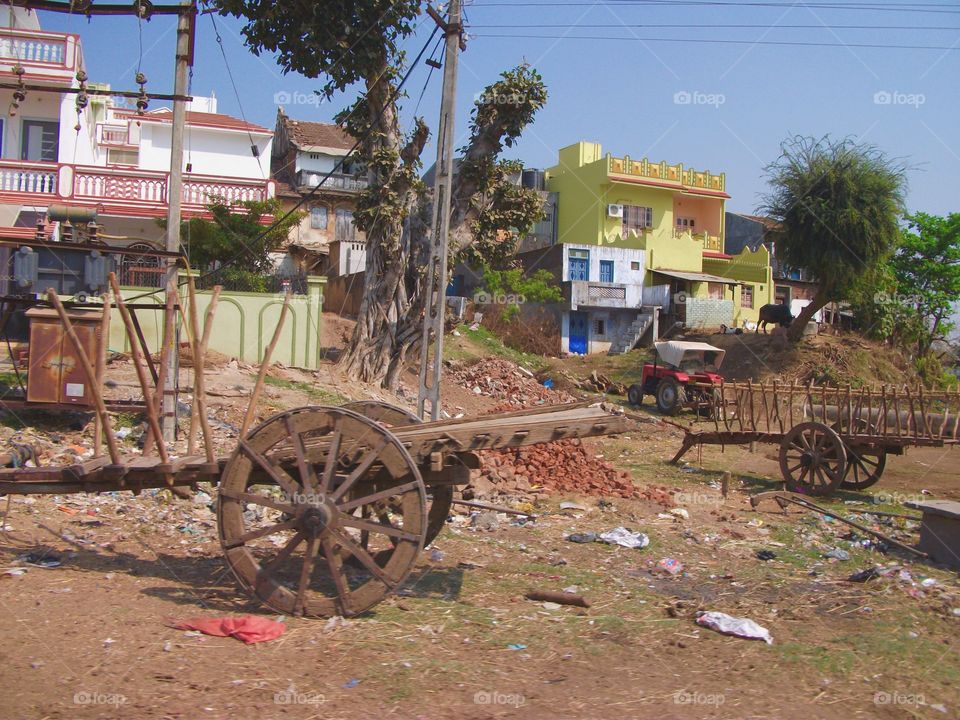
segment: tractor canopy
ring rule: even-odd
[[[691,374],[718,371],[723,362],[726,351],[706,343],[697,342],[673,341],[655,342],[656,350],[661,361],[665,364]]]

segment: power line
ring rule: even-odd
[[[539,24],[475,24],[470,28],[487,28],[534,29],[547,28],[551,29],[596,28],[615,29],[620,28],[661,29],[707,28],[716,29],[751,29],[770,30],[793,29],[861,30],[927,31],[960,31],[960,26],[949,27],[941,26],[903,26],[881,25],[841,25],[819,24],[771,24],[705,23],[619,23],[613,26],[609,23],[593,24],[571,23]]]
[[[855,48],[955,51],[960,49],[960,45],[948,46],[878,44],[860,43],[837,43],[794,41],[746,40],[719,39],[698,37],[680,38],[656,38],[571,35],[540,35],[484,33],[482,34],[473,34],[472,37],[494,38],[500,39],[513,38],[531,40],[539,39],[546,40],[583,40],[608,42],[613,41],[622,41],[700,44],[704,43],[719,44],[818,47]]]
[[[537,2],[528,0],[510,1],[484,2],[479,8],[490,7],[519,6],[547,8],[552,7],[590,7],[601,5],[621,7],[638,6],[684,6],[707,7],[750,7],[792,9],[807,9],[913,13],[960,14],[960,6],[932,3],[909,3],[887,4],[865,3],[839,3],[805,2],[801,4],[794,2],[765,2],[757,1],[749,2],[714,0],[595,0],[591,2],[580,0],[555,0],[548,2]]]

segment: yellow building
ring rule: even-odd
[[[563,247],[562,277],[571,306],[563,321],[564,352],[622,351],[634,346],[651,327],[663,328],[678,322],[693,328],[732,327],[757,320],[759,307],[774,300],[769,256],[765,248],[732,256],[723,253],[726,192],[725,175],[667,164],[603,154],[599,143],[582,142],[560,149],[558,164],[546,170],[546,189],[557,196],[557,243]]]

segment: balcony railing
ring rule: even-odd
[[[71,80],[77,66],[79,42],[76,35],[22,29],[0,28],[0,70],[10,72],[14,66],[19,65],[25,69],[27,77],[34,75],[56,76]]]
[[[339,174],[334,174],[324,181],[321,190],[340,190],[350,192],[357,192],[368,188],[368,179],[364,176],[359,176]],[[302,170],[297,173],[296,179],[298,187],[311,189],[319,183],[325,177],[326,173],[318,172],[311,172]]]
[[[0,200],[39,205],[55,202],[97,207],[105,214],[162,216],[168,201],[168,173],[157,171],[0,160]],[[234,204],[244,201],[261,201],[275,196],[274,181],[185,174],[181,198],[185,212],[192,214],[202,213],[211,202],[218,201]]]
[[[130,146],[129,130],[128,126],[120,126],[98,125],[99,134],[98,141],[100,145],[113,146]]]
[[[706,232],[700,233],[691,233],[688,229],[674,228],[674,237],[678,238],[688,236],[695,240],[702,242],[704,250],[714,252],[724,252],[722,239],[718,236],[710,234]]]
[[[683,187],[720,192],[725,192],[725,173],[713,174],[708,171],[699,171],[692,169],[684,169],[682,164],[669,165],[665,162],[651,163],[646,158],[636,161],[627,156],[623,158],[616,158],[608,155],[608,173],[613,174],[632,176],[662,182],[676,184]]]
[[[631,290],[624,284],[573,280],[562,283],[564,299],[574,308],[582,306],[589,307],[627,308],[639,305],[640,301],[641,286],[630,286]]]

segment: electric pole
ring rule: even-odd
[[[439,129],[438,128],[433,201],[431,250],[425,277],[426,290],[425,313],[421,345],[420,383],[418,397],[418,414],[425,420],[429,408],[430,420],[440,419],[440,383],[446,302],[447,268],[453,173],[454,127],[458,58],[463,42],[460,0],[450,0],[446,23],[430,5],[426,11],[445,32],[445,55]]]
[[[178,16],[175,62],[174,92],[175,98],[173,104],[170,169],[167,193],[168,206],[165,250],[179,253],[181,241],[180,234],[183,176],[184,135],[186,122],[186,101],[182,99],[187,94],[189,69],[193,61],[196,8],[193,0],[186,0]],[[167,360],[165,370],[162,403],[162,423],[163,438],[157,442],[174,442],[177,414],[177,396],[179,361],[179,329],[177,324],[175,306],[179,303],[177,261],[171,256],[167,261],[165,290],[166,294],[166,311],[164,315],[163,347]]]

